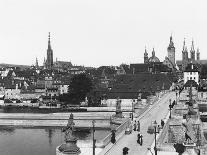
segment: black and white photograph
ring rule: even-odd
[[[203,0],[60,0],[0,0],[0,155],[207,155],[207,1]]]

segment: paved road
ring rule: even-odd
[[[149,149],[154,140],[154,135],[151,135],[147,133],[148,126],[152,123],[151,122],[155,120],[160,124],[160,120],[166,117],[166,116],[169,111],[169,99],[170,97],[173,101],[175,98],[175,93],[173,92],[170,93],[162,97],[150,111],[143,117],[139,120],[141,125],[141,133],[143,136],[143,145],[141,146],[136,142],[137,138],[137,132],[135,131],[134,130],[132,134],[123,136],[106,154],[107,155],[122,155],[122,150],[124,147],[128,147],[130,149],[129,151],[129,155],[146,155],[148,150],[147,149],[148,147]]]

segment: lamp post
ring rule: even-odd
[[[170,114],[169,118],[171,119],[171,110],[172,108],[171,99],[169,99],[169,104]]]
[[[134,98],[132,101],[132,110],[131,108],[132,112],[131,115],[131,119],[133,122],[133,118],[134,106]]]
[[[154,149],[155,155],[157,155],[157,151],[156,140],[156,134],[158,133],[157,130],[157,124],[156,119],[153,124],[154,126],[154,133],[155,137],[154,135],[155,140],[155,144]]]
[[[177,105],[177,100],[178,92],[176,90],[176,103]]]
[[[96,141],[94,136],[95,128],[95,120],[92,120],[92,124],[93,128],[92,131],[93,129],[93,155],[95,155],[95,143]]]

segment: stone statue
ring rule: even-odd
[[[67,127],[70,127],[68,126],[72,127],[73,130],[75,123],[73,121],[73,114],[71,112],[69,119],[68,120]]]
[[[73,131],[75,123],[73,121],[73,115],[71,112],[66,128],[64,129],[65,135],[65,141],[67,142],[74,139],[73,134],[72,136],[73,132]]]
[[[121,101],[118,96],[116,103],[116,113],[120,113],[121,111]]]
[[[65,132],[65,142],[67,142],[71,140],[71,139],[75,139],[74,138],[72,135],[73,132],[72,127],[71,129],[70,127],[66,129]]]

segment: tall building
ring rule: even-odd
[[[172,34],[170,37],[170,41],[169,45],[167,49],[168,53],[168,57],[172,64],[175,66],[175,49],[174,44],[172,40]]]
[[[46,69],[52,69],[53,67],[53,51],[51,47],[50,40],[50,33],[49,31],[48,42],[47,56],[46,65]]]

